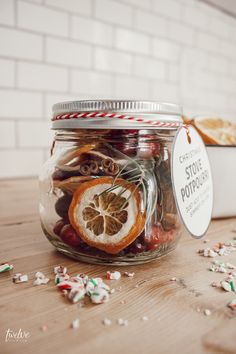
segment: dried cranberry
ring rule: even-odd
[[[72,200],[72,196],[68,194],[66,194],[59,198],[55,204],[55,210],[58,215],[62,218],[66,220],[68,220],[68,210]]]
[[[60,233],[62,229],[65,224],[65,222],[62,218],[61,220],[58,220],[55,225],[53,229],[53,231],[56,235],[60,235]]]
[[[158,248],[160,244],[164,243],[164,241],[163,237],[165,233],[164,232],[161,226],[161,225],[157,224],[159,225],[154,225],[151,230],[150,233],[146,234],[144,238],[147,246],[148,251],[149,250],[154,250]]]
[[[133,242],[127,249],[128,253],[132,253],[135,254],[144,252],[146,250],[146,246],[141,243],[137,240]]]
[[[78,236],[76,232],[70,224],[65,224],[67,225],[64,225],[60,232],[60,236],[63,242],[73,247],[79,246],[81,242],[81,240],[79,236]]]

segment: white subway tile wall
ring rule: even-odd
[[[182,104],[186,115],[211,114],[222,116],[236,122],[236,107],[235,103],[236,87],[236,20],[199,0],[0,0],[0,178],[19,177],[37,175],[43,162],[48,154],[53,135],[50,126],[51,107],[53,103],[60,101],[89,98],[122,98],[147,99],[171,101]]]

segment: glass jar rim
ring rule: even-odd
[[[160,128],[165,126],[165,130],[168,127],[173,129],[182,124],[182,107],[178,104],[153,101],[125,100],[78,100],[76,101],[71,101],[61,102],[54,104],[52,109],[53,113],[52,123],[52,129],[103,129],[105,128],[120,129],[124,128],[129,129],[142,129],[144,128],[157,129],[158,123]]]

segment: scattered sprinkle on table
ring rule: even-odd
[[[13,277],[13,282],[16,283],[21,283],[28,282],[28,276],[29,275],[25,274],[24,275],[20,273],[16,273]]]
[[[48,330],[48,326],[45,324],[44,324],[40,327],[41,331],[46,332]]]
[[[37,285],[36,286],[40,285],[44,284],[43,285],[47,284],[50,280],[51,279],[47,278],[46,277],[43,273],[38,271],[38,272],[35,273],[35,278],[36,278],[34,282],[33,281],[33,285]]]
[[[110,280],[119,280],[121,277],[121,273],[118,271],[107,271],[107,279]]]
[[[109,299],[109,294],[105,289],[101,288],[98,288],[91,294],[90,299],[91,297],[91,302],[95,304],[101,304],[106,303]]]
[[[87,295],[90,299],[92,303],[97,304],[101,304],[107,302],[109,299],[110,286],[104,283],[102,278],[90,278],[85,274],[78,274],[72,277],[66,273],[67,269],[61,266],[57,266],[59,267],[54,267],[55,279],[55,283],[58,289],[63,292],[63,296],[67,297],[69,301],[75,304],[79,302]]]
[[[0,273],[4,273],[4,272],[12,270],[14,268],[13,265],[11,265],[7,263],[4,263],[0,264]]]
[[[109,326],[113,323],[112,322],[109,318],[104,318],[102,321],[102,322],[105,326]]]
[[[235,291],[231,288],[234,288],[230,285],[233,284],[226,281],[222,281],[221,284],[222,289],[223,289],[228,292]]]
[[[140,319],[143,321],[148,321],[150,319],[146,316],[144,316]]]
[[[73,320],[71,324],[71,327],[74,329],[78,329],[80,326],[80,320],[81,319],[77,318]]]
[[[210,316],[211,315],[211,311],[209,309],[205,309],[204,312],[205,316]]]
[[[135,274],[134,272],[126,272],[128,271],[124,272],[124,274],[125,276],[133,278]]]
[[[206,257],[210,257],[212,258],[217,256],[221,256],[228,255],[231,253],[236,251],[236,240],[234,239],[235,240],[230,240],[223,243],[221,242],[217,243],[213,248],[207,248],[198,250],[198,253],[202,256]]]
[[[125,320],[121,318],[120,317],[117,321],[117,324],[121,326],[127,326],[128,324],[128,320]]]
[[[228,304],[228,308],[229,306],[232,310],[236,311],[236,298],[234,299],[229,303]]]

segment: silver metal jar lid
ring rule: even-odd
[[[182,108],[178,105],[170,103],[166,103],[151,101],[121,100],[80,100],[76,101],[61,102],[53,105],[52,129],[57,129],[140,129],[153,129],[166,128],[175,129],[182,124]]]

